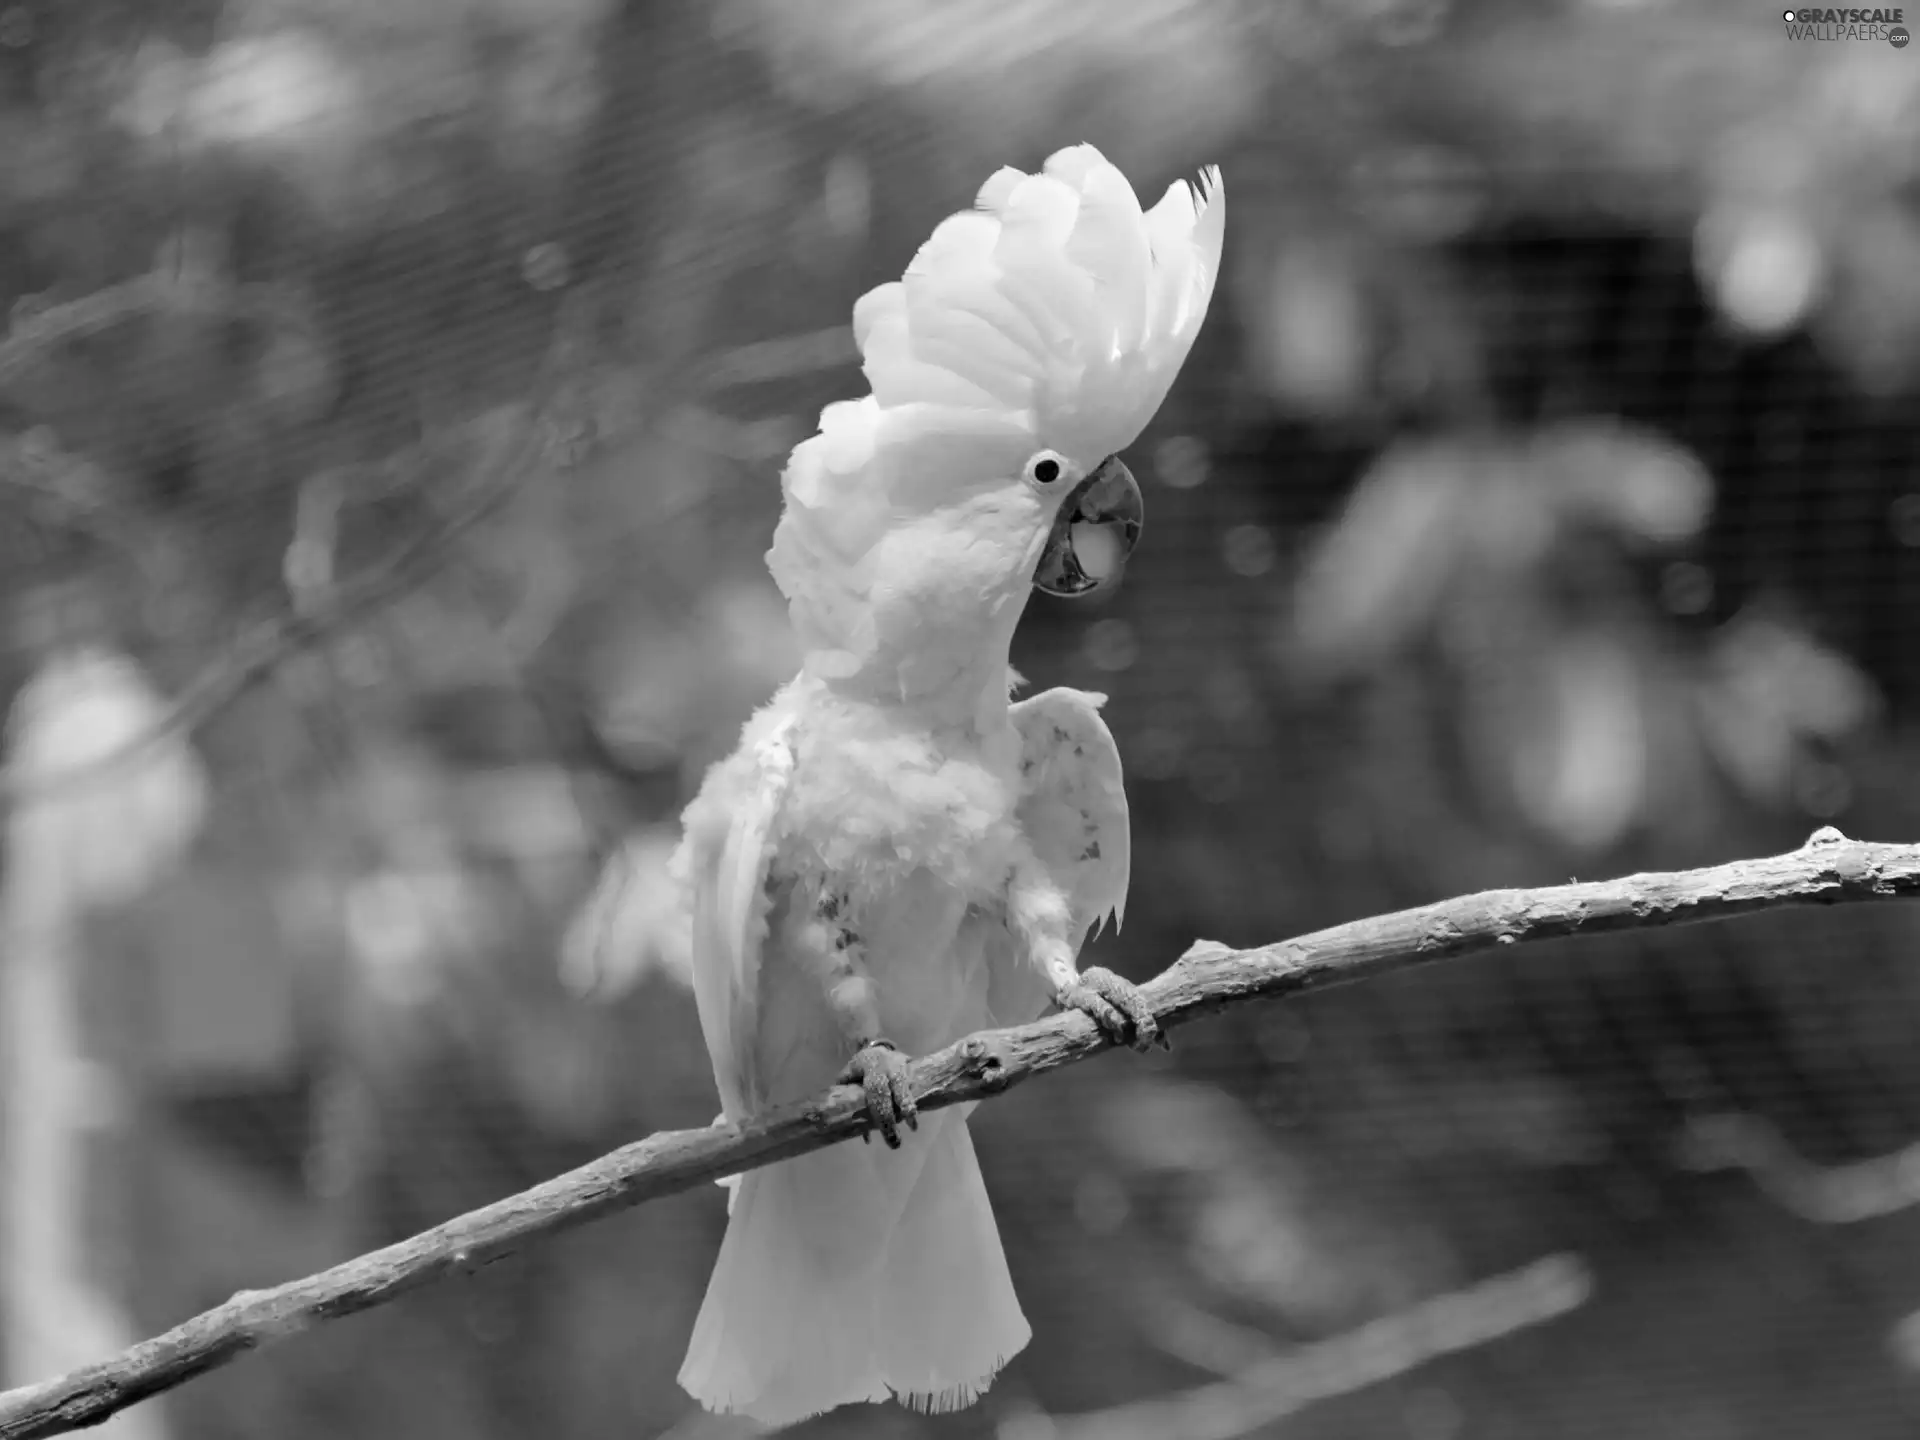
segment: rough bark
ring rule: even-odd
[[[97,1365],[0,1395],[0,1440],[28,1440],[90,1425],[254,1349],[285,1340],[317,1322],[365,1310],[453,1272],[484,1266],[535,1239],[674,1192],[852,1138],[866,1130],[859,1090],[840,1087],[745,1124],[656,1134],[540,1185],[315,1275],[262,1291],[247,1292]],[[1689,923],[1790,906],[1920,897],[1920,846],[1855,842],[1826,827],[1795,852],[1699,869],[1545,888],[1490,891],[1350,923],[1295,939],[1240,951],[1202,940],[1144,989],[1162,1025],[1171,1029],[1225,1007],[1368,978],[1500,946],[1574,935]],[[911,1074],[921,1109],[993,1097],[1034,1076],[1081,1061],[1112,1046],[1086,1016],[1065,1013],[1017,1028],[979,1033],[914,1062]]]

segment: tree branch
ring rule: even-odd
[[[114,751],[50,776],[24,776],[0,767],[0,815],[69,786],[96,783],[146,759],[158,744],[176,734],[193,732],[264,679],[286,659],[374,613],[435,574],[454,544],[517,496],[540,441],[540,410],[534,407],[513,437],[500,443],[459,505],[424,531],[401,542],[369,567],[332,585],[313,609],[261,622],[241,635],[174,697],[156,723]],[[4,349],[0,346],[0,374],[4,374]]]
[[[1346,1332],[1271,1355],[1240,1374],[1187,1391],[1129,1402],[1092,1412],[1045,1417],[1038,1426],[1017,1421],[1000,1426],[1000,1440],[1022,1440],[1026,1433],[1044,1433],[1051,1440],[1156,1440],[1167,1435],[1189,1440],[1237,1440],[1318,1402],[1354,1393],[1406,1373],[1433,1360],[1502,1339],[1516,1332],[1563,1316],[1583,1305],[1592,1293],[1593,1279],[1583,1258],[1565,1253],[1547,1256],[1521,1268],[1420,1302]]]
[[[98,1365],[0,1395],[0,1440],[30,1440],[96,1424],[119,1410],[324,1320],[371,1308],[450,1273],[490,1264],[530,1240],[675,1192],[849,1139],[866,1129],[860,1091],[844,1086],[742,1125],[659,1133],[562,1176],[331,1269],[269,1290],[248,1292]],[[1828,827],[1792,853],[1694,870],[1538,889],[1490,891],[1344,925],[1276,944],[1238,951],[1203,940],[1143,989],[1164,1027],[1176,1027],[1196,1017],[1258,998],[1286,996],[1507,945],[1569,936],[1703,921],[1787,906],[1847,903],[1920,896],[1920,846],[1852,842]],[[1022,1027],[979,1033],[913,1063],[914,1090],[924,1110],[992,1097],[1031,1077],[1081,1061],[1111,1047],[1092,1021],[1078,1013],[1053,1016]]]
[[[1684,1130],[1677,1158],[1685,1168],[1702,1173],[1744,1169],[1761,1192],[1799,1218],[1822,1225],[1849,1225],[1885,1217],[1920,1204],[1920,1141],[1886,1154],[1834,1166],[1817,1165],[1796,1152],[1776,1126],[1761,1116],[1735,1113],[1695,1117]]]

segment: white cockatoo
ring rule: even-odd
[[[1141,492],[1118,453],[1144,430],[1180,369],[1209,306],[1223,243],[1223,194],[1217,169],[1143,212],[1127,179],[1091,145],[1056,152],[1036,176],[1002,168],[967,210],[943,221],[904,273],[859,299],[852,319],[871,395],[828,406],[783,473],[784,509],[767,559],[806,655],[802,669],[752,720],[688,809],[676,866],[690,895],[693,984],[726,1120],[737,1121],[844,1081],[861,1085],[885,1146],[839,1144],[731,1180],[730,1221],[678,1379],[706,1407],[781,1425],[849,1402],[894,1399],[938,1412],[970,1404],[1029,1339],[960,1105],[919,1118],[905,1079],[906,1060],[984,1027],[1030,1022],[1051,1002],[1086,1012],[1114,1037],[1141,1048],[1162,1037],[1136,988],[1105,969],[1076,970],[1080,945],[1105,916],[1122,917],[1131,845],[1120,760],[1096,695],[1059,687],[1011,704],[1010,641],[1032,588],[1074,595],[1114,582],[1141,529]]]

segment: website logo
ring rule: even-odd
[[[1784,10],[1782,15],[1790,39],[1826,42],[1859,41],[1886,43],[1897,49],[1904,49],[1912,38],[1905,22],[1903,8],[1844,8],[1811,7]]]

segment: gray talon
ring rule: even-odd
[[[1137,986],[1103,967],[1091,967],[1079,973],[1057,999],[1060,1006],[1084,1012],[1117,1043],[1127,1044],[1143,1052],[1157,1045],[1170,1051],[1172,1045]]]
[[[875,1039],[862,1046],[839,1076],[839,1083],[856,1084],[862,1087],[871,1124],[880,1131],[887,1146],[896,1149],[900,1147],[899,1126],[903,1121],[909,1129],[918,1130],[917,1106],[912,1094],[908,1074],[908,1061],[890,1041]],[[863,1143],[870,1143],[871,1130],[862,1134]]]

